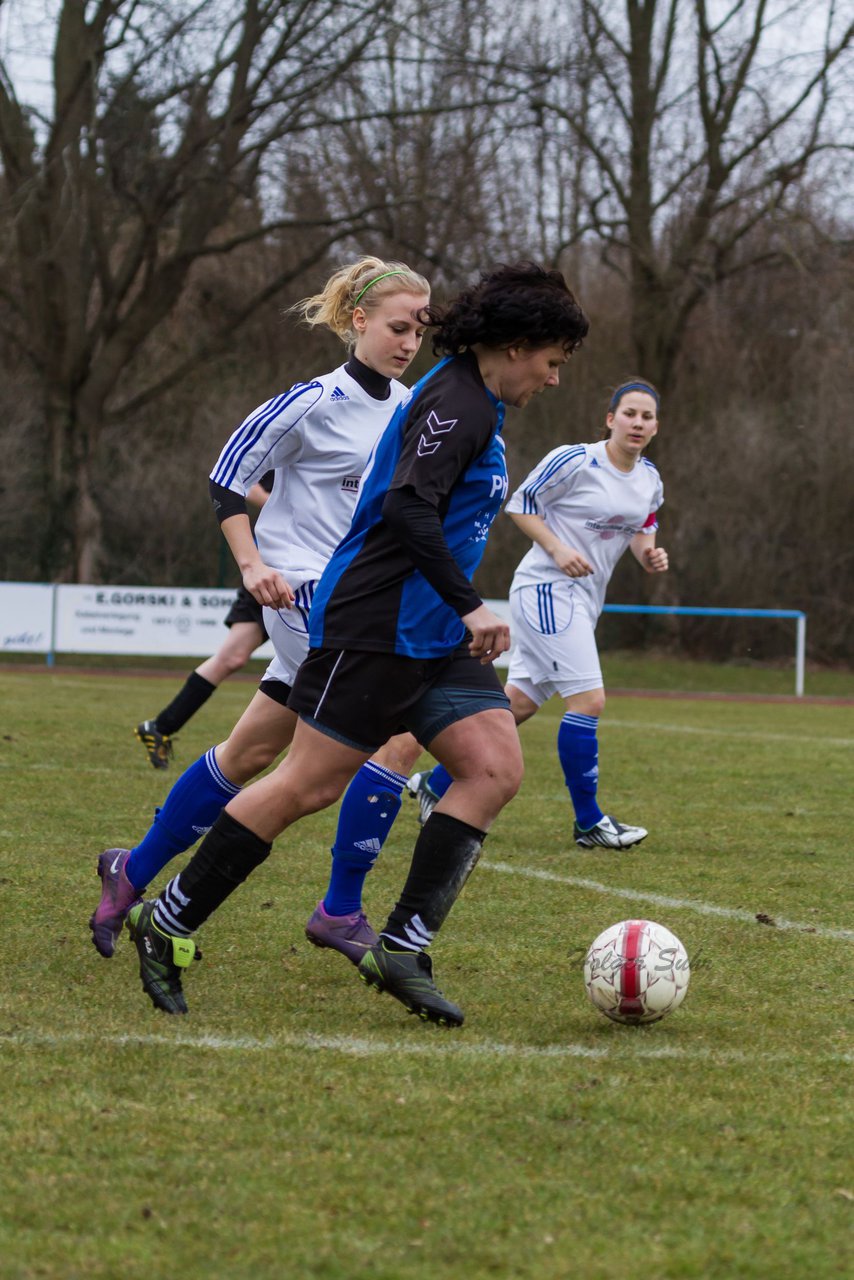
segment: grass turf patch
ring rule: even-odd
[[[99,892],[93,868],[100,848],[138,839],[180,769],[226,733],[251,694],[244,685],[226,685],[178,737],[175,766],[165,775],[150,769],[131,729],[171,697],[174,680],[0,674],[4,716],[0,749],[4,988],[0,1039],[3,1073],[0,1275],[13,1277],[288,1277],[593,1278],[648,1269],[658,1276],[845,1275],[854,1197],[848,1152],[851,984],[850,787],[854,708],[614,699],[601,721],[602,798],[609,813],[651,828],[646,843],[621,855],[580,850],[569,840],[570,812],[553,748],[561,707],[551,706],[522,729],[527,772],[521,793],[494,824],[483,859],[434,949],[438,983],[466,1010],[467,1026],[451,1034],[415,1022],[391,999],[368,992],[342,957],[308,947],[301,931],[325,884],[335,813],[316,814],[279,839],[271,859],[199,934],[205,957],[188,978],[189,1018],[157,1016],[143,995],[128,941],[110,963],[95,954],[85,923]],[[590,1008],[580,980],[580,952],[607,924],[638,914],[663,921],[682,938],[695,965],[688,997],[673,1017],[646,1028],[616,1027]],[[368,913],[380,924],[402,882],[416,830],[416,806],[407,802],[366,890]]]

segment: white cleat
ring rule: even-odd
[[[574,839],[579,846],[591,848],[598,846],[616,849],[625,849],[640,843],[648,834],[647,830],[641,827],[622,824],[612,817],[605,814],[598,824],[588,830],[582,830],[576,822],[574,826]]]
[[[417,799],[419,806],[419,825],[424,825],[438,802],[439,798],[430,786],[430,778],[432,770],[412,774],[406,784],[406,789],[412,799]]]

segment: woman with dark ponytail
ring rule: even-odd
[[[606,702],[595,637],[608,583],[620,556],[629,547],[645,572],[658,573],[668,570],[667,551],[656,546],[657,512],[663,501],[663,486],[657,469],[642,453],[658,431],[659,395],[652,383],[636,377],[616,388],[610,398],[605,419],[605,439],[593,444],[566,445],[552,451],[537,465],[508,502],[507,513],[534,544],[517,568],[511,587],[511,611],[514,645],[506,687],[517,724],[529,718],[555,693],[564,699],[566,708],[558,733],[557,751],[574,809],[573,837],[578,846],[626,849],[643,841],[648,831],[603,813],[598,803],[598,721]]]
[[[170,1012],[186,1012],[180,973],[193,954],[192,934],[270,852],[272,840],[300,818],[334,803],[358,769],[389,737],[406,727],[456,779],[418,837],[406,883],[375,945],[368,947],[358,969],[364,982],[395,997],[420,1018],[448,1026],[463,1023],[463,1012],[435,987],[428,949],[477,861],[487,829],[522,781],[522,760],[513,714],[492,663],[510,647],[509,627],[484,604],[470,582],[508,487],[501,432],[506,404],[522,407],[536,394],[558,384],[560,369],[581,344],[589,324],[560,273],[524,263],[497,267],[443,308],[427,307],[422,318],[435,330],[434,351],[445,356],[416,386],[394,413],[367,466],[353,520],[317,585],[310,616],[310,652],[297,673],[288,704],[299,716],[291,750],[278,768],[231,800],[191,860],[145,917],[152,925],[136,932],[143,986],[156,1004]]]

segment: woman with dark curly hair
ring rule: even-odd
[[[446,356],[416,386],[394,413],[368,464],[350,530],[337,547],[316,589],[310,617],[310,650],[294,681],[288,705],[300,716],[290,753],[275,771],[234,797],[185,868],[156,901],[130,913],[144,988],[156,1006],[170,1013],[186,1013],[180,971],[194,955],[191,935],[269,853],[273,839],[296,821],[335,802],[357,769],[391,736],[406,727],[448,770],[456,781],[418,835],[407,880],[376,945],[367,949],[358,969],[364,982],[399,999],[411,1013],[442,1025],[462,1025],[464,1015],[434,984],[428,949],[471,872],[490,825],[521,784],[522,760],[513,714],[492,663],[510,647],[509,627],[486,607],[470,583],[508,487],[501,431],[506,404],[522,407],[539,391],[558,384],[559,370],[587,334],[588,322],[561,274],[527,262],[493,269],[443,309],[428,306],[422,318],[434,329],[433,351]]]

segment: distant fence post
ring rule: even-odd
[[[46,655],[46,665],[52,668],[55,664],[55,655],[58,611],[57,606],[58,585],[54,583],[52,593],[51,616],[50,638],[48,651]]]
[[[803,696],[804,692],[806,642],[806,615],[802,613],[797,617],[796,626],[796,696]]]

